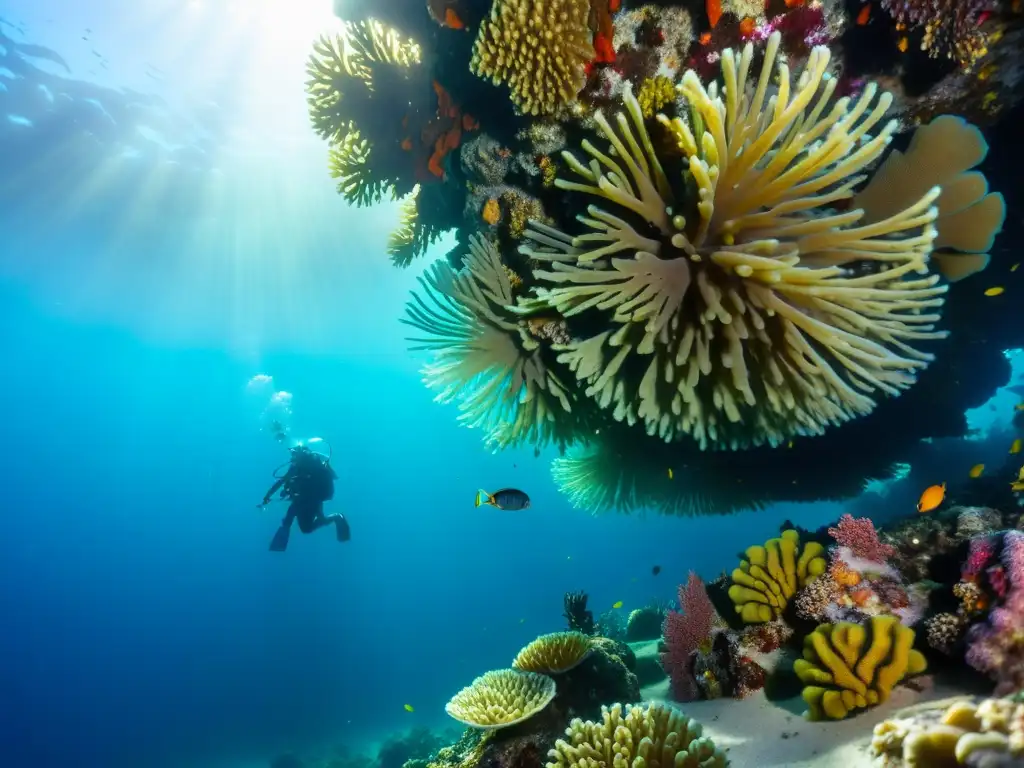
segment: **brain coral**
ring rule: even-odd
[[[754,47],[722,53],[723,85],[706,86],[689,70],[678,87],[690,106],[689,120],[658,115],[663,135],[655,142],[629,89],[622,99],[627,112],[610,121],[600,113],[594,116],[607,150],[585,141],[586,162],[567,152],[562,155],[578,179],[556,179],[558,188],[596,199],[579,218],[587,230],[576,236],[534,221],[521,252],[549,267],[538,270],[537,309],[545,305],[593,330],[572,341],[559,357],[586,387],[586,394],[623,421],[643,423],[648,432],[671,442],[689,434],[703,447],[734,448],[781,443],[796,435],[810,435],[873,410],[880,395],[897,395],[932,358],[919,344],[946,335],[934,328],[946,288],[928,268],[940,187],[934,187],[882,220],[859,226],[863,211],[836,209],[866,177],[862,171],[882,154],[898,124],[881,122],[892,98],[869,84],[858,99],[841,98],[828,108],[837,82],[825,74],[830,55],[825,47],[814,48],[803,71],[794,79],[786,62],[776,57],[779,35],[769,38],[759,78],[749,81]],[[769,96],[768,85],[777,66],[778,90]],[[663,151],[666,137],[676,143],[675,151]],[[603,327],[592,319],[596,312],[607,317]]]
[[[446,712],[456,720],[473,727],[488,730],[503,728],[526,720],[544,709],[556,695],[555,681],[543,674],[526,671],[508,669],[488,672],[474,680],[472,684],[458,692],[446,705]]]

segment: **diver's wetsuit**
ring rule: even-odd
[[[265,495],[263,505],[268,504],[274,493],[281,489],[281,499],[292,499],[287,512],[271,545],[271,550],[282,551],[287,547],[288,534],[293,521],[297,520],[301,532],[308,534],[330,523],[335,523],[338,541],[347,541],[350,537],[349,526],[343,514],[324,515],[323,508],[324,502],[333,498],[336,474],[327,461],[307,449],[293,449],[292,461],[285,475],[278,479]]]

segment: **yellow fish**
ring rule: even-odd
[[[937,508],[943,502],[946,490],[946,483],[939,485],[934,485],[927,488],[921,495],[917,508],[918,513],[927,513]]]
[[[1020,403],[1016,405],[1015,406],[1015,410],[1018,411],[1024,411],[1024,403]]]
[[[1019,437],[1012,442],[1009,452],[1011,454],[1017,454],[1021,452],[1022,446],[1022,441]]]
[[[980,477],[983,473],[985,468],[985,464],[978,464],[970,469],[969,476],[972,478],[976,478]]]
[[[674,474],[672,469],[668,467],[667,473],[668,477],[670,480],[674,479]]]
[[[414,708],[412,705],[408,704],[404,704],[404,710],[411,713],[414,712]]]
[[[1018,269],[1020,265],[1019,263],[1014,263],[1010,268],[1010,272],[1014,272]]]
[[[612,606],[613,609],[618,609],[622,608],[623,605],[623,601],[616,601]]]
[[[993,297],[1001,295],[1004,291],[1004,288],[1000,286],[996,286],[985,290],[984,295],[989,297]]]

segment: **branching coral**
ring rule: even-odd
[[[813,434],[874,409],[878,395],[898,395],[932,359],[914,344],[946,336],[933,328],[945,289],[928,270],[928,257],[935,235],[937,187],[882,221],[860,226],[861,210],[839,212],[827,207],[850,198],[866,167],[882,154],[897,124],[890,120],[872,137],[892,99],[869,85],[854,103],[844,97],[828,108],[837,81],[826,76],[829,50],[815,47],[795,83],[786,62],[777,58],[779,34],[769,37],[759,79],[749,80],[754,47],[722,53],[723,86],[706,88],[691,70],[684,75],[679,89],[691,107],[691,122],[659,116],[662,130],[677,143],[686,169],[674,183],[664,169],[673,158],[658,149],[628,88],[614,125],[599,112],[594,119],[612,149],[606,153],[587,140],[588,165],[567,152],[562,155],[581,181],[556,180],[558,188],[603,199],[613,210],[591,205],[580,219],[590,230],[576,237],[538,223],[527,234],[537,245],[521,247],[522,253],[552,266],[534,274],[547,284],[537,295],[567,317],[605,312],[607,328],[576,342],[559,357],[587,386],[586,393],[622,421],[643,421],[648,432],[669,441],[690,434],[703,447],[738,448]],[[767,88],[777,63],[779,88],[771,97]]]
[[[511,665],[517,669],[552,674],[563,673],[574,668],[587,658],[593,647],[592,641],[588,635],[581,632],[570,631],[547,634],[537,638],[521,650]]]
[[[488,730],[503,728],[527,720],[545,708],[555,696],[556,688],[554,680],[542,674],[509,669],[490,671],[475,679],[472,684],[459,692],[446,704],[446,712],[455,719],[472,727]]]
[[[588,21],[591,6],[589,0],[493,0],[491,15],[481,23],[469,68],[474,74],[491,79],[495,86],[504,83],[510,87],[512,101],[522,113],[531,115],[550,114],[573,101],[585,82],[585,67],[594,55]]]
[[[927,666],[921,653],[912,649],[915,633],[890,616],[872,617],[868,625],[845,623],[821,625],[804,639],[803,657],[794,663],[794,671],[804,684],[803,697],[809,706],[808,719],[842,719],[853,710],[872,706],[885,701],[895,685],[905,677],[921,673]]]
[[[412,349],[433,351],[434,359],[423,371],[426,385],[440,391],[436,400],[446,403],[457,402],[462,412],[459,418],[466,426],[486,429],[490,440],[498,447],[522,443],[542,444],[567,439],[559,430],[566,421],[556,419],[556,414],[571,411],[569,396],[557,376],[551,372],[539,352],[540,344],[523,329],[508,308],[514,300],[512,283],[493,243],[480,236],[471,236],[464,266],[458,271],[442,260],[432,265],[420,280],[425,295],[414,294],[403,321],[426,335],[409,340],[417,344]]]
[[[700,724],[666,704],[653,703],[645,705],[627,705],[625,713],[620,704],[602,708],[602,720],[597,722],[574,719],[566,730],[567,740],[559,739],[549,754],[548,768],[590,768],[594,766],[629,766],[633,768],[668,766],[679,768],[724,768],[727,764],[726,755],[708,738],[703,736]]]
[[[854,518],[848,514],[844,514],[840,518],[836,527],[829,527],[828,532],[841,546],[848,547],[856,557],[880,563],[886,562],[895,552],[894,547],[880,542],[874,523],[868,518]]]
[[[751,546],[745,552],[746,557],[731,574],[733,583],[727,593],[745,623],[767,622],[779,617],[795,593],[825,571],[824,549],[819,543],[811,541],[800,548],[799,534],[794,530],[786,530],[777,538],[770,539],[762,546]]]
[[[367,206],[380,201],[392,187],[392,180],[377,177],[369,164],[372,149],[370,143],[362,137],[358,130],[353,129],[348,131],[340,141],[329,150],[328,168],[332,177],[337,180],[337,191],[347,202],[359,206]]]

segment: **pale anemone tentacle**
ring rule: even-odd
[[[608,150],[588,141],[581,143],[589,162],[564,152],[565,163],[579,180],[555,180],[558,188],[602,199],[608,208],[592,204],[578,220],[587,230],[573,236],[533,222],[520,252],[539,262],[537,297],[566,317],[605,312],[609,329],[574,341],[558,357],[586,385],[585,393],[626,423],[643,423],[648,433],[672,441],[690,434],[703,448],[740,448],[814,434],[873,410],[879,398],[903,392],[933,357],[915,345],[947,335],[936,327],[946,287],[929,269],[941,188],[937,183],[884,216],[865,221],[863,211],[830,208],[850,198],[889,144],[898,123],[883,120],[893,98],[870,84],[859,97],[833,100],[836,83],[828,73],[829,49],[816,46],[796,77],[779,53],[779,34],[768,38],[761,72],[752,76],[753,46],[722,53],[722,86],[704,86],[694,71],[685,72],[678,87],[691,118],[657,116],[658,123],[678,145],[696,197],[676,194],[688,185],[668,179],[630,87],[623,94],[624,112],[610,119],[599,112],[594,119]]]
[[[423,335],[409,339],[413,349],[433,352],[433,360],[423,368],[424,382],[437,392],[436,401],[459,404],[461,424],[487,431],[490,444],[496,449],[522,443],[541,445],[556,439],[554,431],[560,414],[571,410],[566,387],[541,359],[537,342],[524,331],[511,308],[514,301],[512,285],[494,244],[480,235],[471,236],[463,267],[457,271],[445,259],[434,263],[419,280],[423,291],[413,293],[402,322],[417,329]]]

